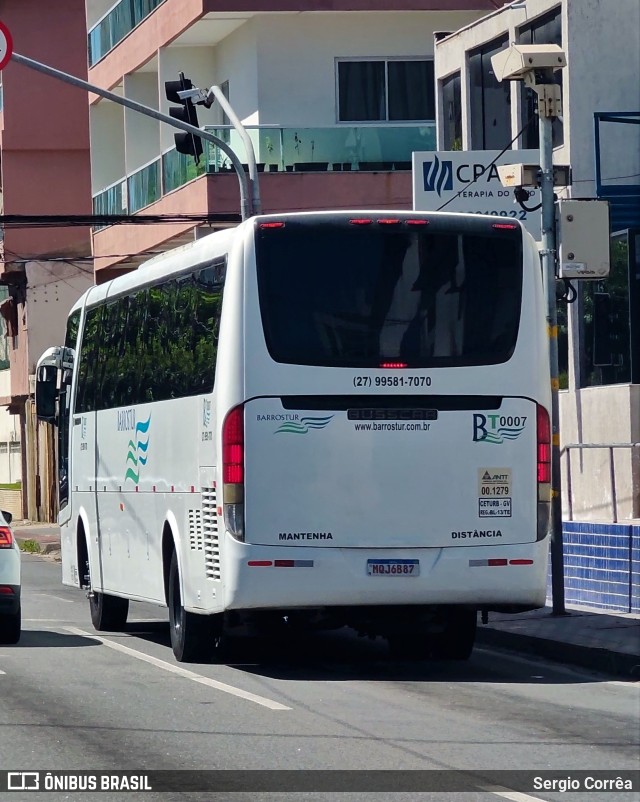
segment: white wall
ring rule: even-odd
[[[561,445],[584,443],[596,444],[640,442],[640,385],[617,385],[585,388],[576,392],[560,392],[560,425]],[[571,474],[572,519],[587,521],[610,521],[614,519],[613,496],[608,449],[571,450],[570,462]],[[615,513],[618,521],[640,518],[640,449],[619,448],[613,450],[616,504]],[[562,495],[563,517],[568,520],[570,511],[568,464],[566,453],[562,457]]]
[[[127,175],[134,172],[149,162],[157,158],[160,150],[160,129],[161,123],[153,119],[131,109],[124,108],[126,168]],[[124,92],[126,97],[153,109],[158,109],[158,82],[156,73],[139,72],[125,76],[124,81]]]
[[[7,407],[0,407],[0,484],[11,483],[21,480],[21,462],[19,417],[9,414]],[[11,395],[10,370],[0,370],[0,397],[7,397]]]
[[[575,197],[595,197],[594,132],[593,112],[636,111],[640,110],[640,2],[636,0],[618,0],[606,2],[602,0],[581,0],[566,3],[567,27],[569,34],[567,46],[568,74],[568,124],[570,132],[569,156],[574,172],[574,186],[571,193]],[[603,177],[637,175],[640,171],[640,125],[601,124],[601,152],[603,156]],[[640,183],[640,179],[624,179],[623,183]]]
[[[358,57],[433,56],[433,32],[441,30],[454,30],[479,17],[479,13],[369,12],[363,13],[307,13],[291,15],[265,15],[256,19],[258,52],[258,95],[261,123],[289,126],[331,126],[337,123],[335,58]]]
[[[84,291],[93,285],[93,266],[91,261],[70,263],[64,262],[31,261],[26,263],[28,326],[28,372],[32,375],[35,371],[35,363],[47,347],[64,344],[68,314],[70,309]]]
[[[124,177],[125,173],[124,120],[124,108],[115,103],[104,100],[90,107],[91,155],[92,191],[94,195]]]
[[[116,4],[116,0],[86,0],[87,31],[89,30]]]
[[[247,125],[262,122],[261,116],[263,109],[259,108],[258,95],[258,62],[256,30],[256,20],[252,18],[223,40],[216,48],[216,70],[217,82],[221,84],[228,79],[230,92],[229,100],[238,117]],[[286,55],[281,52],[280,57],[286,59]]]

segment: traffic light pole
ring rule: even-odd
[[[219,86],[214,85],[209,88],[209,97],[213,96],[218,102],[232,124],[241,136],[246,151],[249,171],[249,175],[252,186],[252,194],[253,214],[260,214],[261,210],[261,202],[259,190],[259,185],[256,160],[253,144],[246,129],[239,119],[225,96]]]
[[[257,192],[257,181],[252,180],[253,196],[249,194],[249,181],[239,158],[230,146],[214,134],[178,120],[137,102],[115,94],[98,86],[39,62],[14,52],[11,58],[18,63],[54,78],[94,93],[123,106],[193,135],[197,136],[218,146],[229,158],[235,169],[239,179],[240,191],[241,216],[243,220],[257,213],[254,200]],[[248,151],[249,157],[253,156],[252,146]],[[259,211],[260,203],[258,194],[257,199],[257,206]],[[229,112],[225,109],[227,114],[231,120]]]
[[[556,281],[555,203],[554,190],[552,126],[553,118],[557,116],[557,103],[556,94],[560,90],[552,82],[552,73],[547,84],[537,87],[538,97],[540,166],[541,170],[542,234],[541,260],[547,293],[547,325],[549,340],[552,407],[551,412],[552,431],[551,454],[551,542],[550,546],[552,601],[552,610],[555,615],[565,615],[563,532],[562,528],[559,387],[558,322],[557,318]]]

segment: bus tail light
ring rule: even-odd
[[[225,526],[232,536],[240,541],[244,541],[244,476],[245,472],[244,457],[244,409],[242,404],[231,410],[225,418],[222,431],[223,471],[223,505]]]
[[[552,453],[551,438],[551,426],[548,412],[543,406],[537,405],[536,413],[537,451],[537,498],[538,502],[537,509],[537,540],[542,540],[547,536],[549,529],[551,509],[551,495],[552,491],[551,476],[551,457]]]
[[[0,526],[0,549],[5,548],[11,548],[13,545],[13,537],[11,529],[8,527]]]

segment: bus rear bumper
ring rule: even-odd
[[[268,547],[242,544],[228,537],[224,565],[224,605],[227,610],[268,609],[292,609],[340,606],[417,605],[464,605],[487,608],[506,607],[536,608],[544,606],[546,597],[548,550],[548,540],[527,544],[419,549],[365,549],[322,547]]]

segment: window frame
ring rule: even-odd
[[[397,126],[415,126],[416,124],[435,123],[436,119],[437,90],[435,83],[435,67],[433,55],[417,55],[415,56],[373,56],[335,57],[334,62],[335,94],[335,121],[336,125],[352,126],[378,126],[382,124]],[[340,115],[340,80],[339,69],[341,63],[372,63],[381,61],[385,67],[384,72],[385,118],[375,120],[341,120]],[[431,64],[432,73],[433,105],[431,118],[421,118],[413,120],[389,120],[389,91],[388,68],[389,62],[427,62]]]

